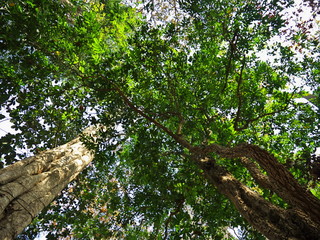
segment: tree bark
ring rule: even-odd
[[[287,169],[277,161],[275,157],[266,151],[256,146],[247,144],[244,144],[234,148],[226,148],[216,145],[212,145],[196,151],[194,157],[201,169],[203,169],[205,178],[231,201],[244,218],[257,230],[271,240],[303,240],[320,240],[320,201],[298,183]],[[242,163],[249,171],[258,184],[265,188],[273,191],[285,201],[289,204],[289,208],[285,209],[275,205],[268,201],[236,179],[232,174],[222,167],[217,165],[214,160],[208,156],[208,152],[214,152],[223,157],[236,158],[242,157]],[[255,160],[268,174],[263,174],[253,160]]]
[[[37,215],[58,196],[63,189],[93,160],[93,152],[88,150],[81,141],[80,137],[78,137],[63,145],[50,150],[43,151],[37,155],[27,158],[14,164],[0,170],[0,240],[7,240],[13,239],[27,227],[31,222],[33,218]],[[85,133],[94,133],[94,128],[85,129]]]

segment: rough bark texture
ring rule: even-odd
[[[5,168],[0,170],[0,240],[6,240],[13,239],[27,227],[35,216],[40,213],[41,210],[52,202],[67,185],[71,181],[93,160],[93,153],[87,149],[78,137],[68,143],[53,149],[44,151],[35,156],[27,158]],[[86,132],[89,132],[93,129],[87,129]]]
[[[285,240],[289,239],[294,240],[302,239],[309,240],[316,240],[320,239],[320,201],[298,183],[287,169],[283,165],[279,163],[275,157],[266,151],[256,146],[247,144],[244,144],[234,148],[227,148],[216,145],[211,145],[200,149],[192,149],[195,155],[195,159],[204,172],[206,178],[212,184],[223,194],[230,199],[237,209],[250,224],[269,239],[274,240]],[[273,191],[291,206],[290,208],[284,209],[277,206],[266,200],[239,181],[230,173],[222,167],[215,164],[215,160],[207,156],[212,152],[216,153],[223,157],[234,158],[241,158],[241,162],[249,171],[258,184],[265,188]],[[268,173],[266,175],[261,171],[258,165]]]

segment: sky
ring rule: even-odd
[[[0,111],[1,114],[5,115],[5,118],[1,120],[0,121],[0,137],[4,136],[5,135],[10,132],[10,133],[14,133],[14,129],[11,128],[12,124],[10,121],[10,118],[8,113],[3,109],[1,110],[3,111]]]

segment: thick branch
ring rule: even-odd
[[[269,176],[266,175],[261,172],[256,163],[245,157],[242,157],[241,159],[241,163],[248,169],[252,176],[261,187],[272,190],[273,192],[273,186],[270,181]]]
[[[290,172],[281,164],[278,161],[273,155],[257,146],[248,144],[241,144],[235,147],[231,148],[220,146],[216,144],[212,144],[206,147],[198,148],[194,148],[194,153],[199,152],[202,154],[216,153],[222,157],[229,158],[239,158],[244,157],[256,160],[259,165],[266,171],[270,182],[269,183],[270,189],[276,193],[285,201],[293,207],[301,210],[310,216],[314,222],[316,222],[320,227],[320,201],[297,182]],[[305,204],[307,200],[309,204]]]
[[[242,216],[255,228],[263,234],[269,239],[276,240],[299,239],[303,239],[307,240],[312,239],[317,239],[320,233],[319,224],[312,221],[309,216],[299,210],[293,209],[286,210],[276,206],[263,198],[257,193],[247,187],[221,166],[215,165],[213,160],[209,158],[198,158],[197,162],[204,172],[204,175],[208,181],[212,184],[233,203]]]

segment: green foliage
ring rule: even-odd
[[[319,54],[312,57],[305,56],[303,61],[295,61],[296,54],[291,47],[276,46],[279,56],[266,43],[271,37],[279,35],[285,25],[281,10],[292,5],[290,1],[218,1],[214,0],[192,1],[177,1],[183,17],[177,22],[164,22],[158,26],[150,23],[135,9],[114,1],[25,1],[13,0],[5,3],[0,12],[0,76],[1,106],[10,113],[11,120],[19,134],[2,137],[0,144],[1,153],[6,155],[4,164],[10,164],[25,156],[14,152],[16,148],[26,148],[35,153],[43,149],[52,148],[70,140],[91,124],[102,123],[108,129],[101,132],[98,145],[86,143],[96,151],[96,160],[62,194],[48,209],[39,216],[24,234],[32,239],[39,230],[49,232],[48,239],[71,236],[76,239],[225,239],[226,229],[239,227],[245,239],[265,239],[245,222],[229,201],[204,180],[202,172],[190,159],[189,152],[176,142],[172,135],[182,136],[195,147],[213,143],[225,146],[234,146],[245,141],[264,147],[290,168],[295,177],[303,184],[308,185],[310,180],[307,170],[307,157],[302,153],[311,153],[319,144]],[[237,160],[217,157],[217,163],[230,171],[234,176],[272,202],[282,207],[288,207],[279,197],[257,185],[245,167]],[[295,99],[305,95],[304,88],[294,87],[294,77],[298,77],[311,88],[309,92],[317,97],[312,101],[317,110],[307,103],[297,103]],[[257,53],[267,49],[277,59],[274,64],[261,60]],[[304,49],[320,44],[312,40]],[[313,189],[314,195],[319,196],[319,190]],[[147,9],[151,3],[145,3]]]

